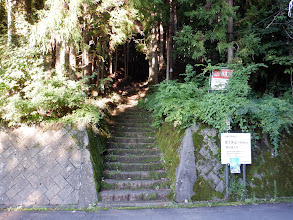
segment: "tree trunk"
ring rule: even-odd
[[[44,0],[35,0],[34,3],[34,7],[38,10],[45,8],[44,7]]]
[[[69,71],[73,78],[75,79],[76,77],[75,73],[76,71],[76,50],[74,45],[72,43],[69,48]]]
[[[7,43],[9,48],[11,46],[13,42],[14,26],[13,8],[13,0],[6,0],[7,14],[7,34],[8,38]]]
[[[27,19],[30,23],[31,22],[31,18],[32,6],[32,1],[30,0],[25,0],[25,7]]]
[[[63,70],[66,65],[66,61],[65,54],[66,56],[65,42],[61,42],[58,40],[57,39],[56,48],[56,55],[55,68],[56,72],[58,75],[62,75],[63,74]]]
[[[65,66],[66,73],[69,77],[70,75],[70,49],[67,43],[64,43],[65,60],[65,62],[64,60],[65,64],[64,66]]]
[[[113,73],[113,51],[110,51],[109,56],[109,74],[112,75]]]
[[[129,53],[128,55],[129,51],[129,49],[128,40],[124,45],[124,75],[126,79],[128,76],[128,61],[129,57],[128,59]]]
[[[106,52],[106,42],[104,39],[102,42],[102,57],[103,61],[102,59],[101,72],[102,78],[104,77],[105,73],[105,64],[106,56],[105,58]]]
[[[92,71],[92,66],[90,61],[90,54],[89,49],[90,51],[89,43],[90,39],[88,37],[88,32],[87,21],[89,18],[85,15],[88,13],[89,9],[89,5],[85,4],[83,4],[83,9],[85,16],[84,15],[83,31],[82,35],[83,37],[83,43],[82,62],[82,74],[84,77],[87,76],[91,76],[92,74],[91,69]],[[90,81],[91,80],[87,80],[88,85]]]
[[[166,42],[167,48],[166,56],[167,58],[166,74],[166,80],[170,80],[170,59],[171,55],[170,57],[171,52],[170,43],[170,31],[169,33],[170,26],[168,29]]]
[[[157,51],[158,47],[158,36],[157,38],[158,32],[156,28],[153,28],[151,32],[150,53],[149,51],[149,77],[148,81],[153,84],[157,84],[158,82],[158,55]]]
[[[114,68],[114,72],[116,75],[118,68],[118,46],[115,51],[115,61],[114,65],[115,63]]]
[[[92,68],[90,64],[90,55],[88,49],[86,47],[83,49],[82,60],[82,68],[83,76],[90,76],[91,74],[91,68]]]
[[[55,69],[57,73],[60,73],[61,69],[61,61],[60,52],[61,44],[58,39],[57,41],[56,39],[55,50]]]
[[[173,53],[174,44],[173,37],[177,35],[178,30],[177,28],[178,24],[177,9],[176,4],[174,1],[172,6],[173,12],[173,19],[174,19],[173,23],[172,36],[171,34],[172,38],[172,46],[171,44],[172,48],[172,53]],[[171,65],[172,69],[171,74],[171,79],[173,78],[173,74],[174,68],[176,65],[175,55],[174,57],[173,54],[171,54]]]
[[[233,17],[231,17],[233,16],[229,17],[228,24],[228,41],[229,43],[233,42]],[[228,48],[228,55],[227,59],[229,63],[230,62],[233,60],[234,52],[233,46],[232,46]],[[228,0],[228,2],[229,6],[233,7],[233,0]]]
[[[292,97],[293,99],[293,70],[291,66],[290,69],[290,75],[291,83]]]
[[[175,14],[174,3],[170,0],[170,14],[169,25],[167,41],[167,61],[166,78],[167,80],[171,80],[172,79],[173,67],[173,60],[172,56],[173,50],[173,39],[175,23]]]
[[[159,70],[163,69],[165,64],[164,55],[164,28],[162,23],[160,23],[159,26],[159,52],[160,50],[159,59]]]
[[[154,34],[155,37],[154,42],[154,56],[153,60],[154,68],[154,83],[157,84],[158,84],[158,80],[159,64],[159,55],[158,51],[159,47],[159,31],[158,26],[155,28],[154,29],[155,33]]]

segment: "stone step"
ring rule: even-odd
[[[144,124],[148,123],[146,124],[151,125],[151,122],[147,122],[149,121],[146,119],[141,119],[135,118],[131,119],[117,118],[116,119],[112,119],[112,120],[114,123],[115,124],[123,124],[121,123],[125,124],[123,123],[128,124],[128,123],[133,124],[131,123],[139,124]]]
[[[158,149],[156,145],[151,143],[122,143],[112,142],[108,142],[107,144],[108,148],[117,149]]]
[[[124,110],[125,111],[120,113],[120,114],[131,113],[148,113],[149,115],[149,113],[146,109],[137,107],[131,107],[133,108],[128,108]]]
[[[159,162],[161,158],[160,156],[152,156],[154,155],[148,156],[138,156],[132,157],[126,156],[108,155],[105,156],[105,161],[110,162],[116,162],[133,163],[137,163],[141,162],[142,163],[155,162]]]
[[[118,115],[112,116],[110,119],[114,121],[121,121],[119,120],[126,121],[150,121],[151,119],[150,115],[136,114],[120,114]]]
[[[167,189],[162,189],[160,190],[115,190],[101,191],[99,195],[100,197],[102,202],[124,201],[140,201],[159,200],[163,201],[167,200],[167,196],[171,193],[171,190]]]
[[[158,149],[109,149],[107,150],[109,155],[113,155],[128,156],[139,156],[156,155],[160,155],[160,153]]]
[[[107,190],[111,189],[122,190],[131,190],[136,189],[134,190],[145,189],[169,189],[170,185],[170,181],[168,179],[152,180],[120,180],[110,179],[106,179],[102,181],[102,188],[103,190],[107,189]]]
[[[119,208],[124,207],[130,208],[128,207],[140,207],[144,208],[148,207],[149,209],[156,208],[165,208],[174,205],[171,201],[164,201],[152,200],[150,201],[123,201],[107,202],[98,202],[97,205],[98,207],[111,208],[115,207]]]
[[[111,132],[111,136],[114,137],[122,137],[139,138],[143,138],[154,137],[155,135],[155,133],[153,132],[145,132],[129,131],[122,131],[124,132],[120,131],[122,132]]]
[[[111,162],[107,162],[104,164],[104,168],[108,170],[127,171],[151,171],[164,169],[160,161],[159,162],[147,163],[129,163]]]
[[[108,140],[107,145],[107,154],[105,157],[104,170],[103,174],[105,179],[102,182],[102,190],[99,194],[101,199],[100,202],[110,203],[121,202],[142,202],[153,201],[160,202],[167,200],[167,195],[171,194],[170,186],[170,182],[167,178],[167,173],[163,168],[161,161],[161,155],[156,143],[155,130],[151,125],[151,120],[150,113],[142,109],[136,108],[132,109],[128,109],[123,112],[111,117],[111,136]]]
[[[124,127],[126,126],[122,127],[112,126],[111,129],[112,132],[154,132],[155,129],[151,127]]]
[[[111,125],[111,127],[115,129],[115,128],[119,127],[117,128],[127,128],[125,129],[132,128],[142,128],[151,129],[152,127],[150,122],[137,123],[132,121],[128,121],[130,122],[113,122]]]
[[[127,143],[155,143],[156,138],[155,137],[139,138],[123,137],[110,137],[109,140],[109,142]]]
[[[125,171],[118,171],[104,170],[104,178],[107,179],[126,180],[154,180],[163,179],[167,178],[167,174],[165,170],[147,171],[137,171],[133,172]]]

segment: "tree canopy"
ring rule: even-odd
[[[292,104],[293,90],[292,56],[293,36],[292,1],[286,0],[261,0],[257,1],[245,0],[94,0],[0,0],[0,78],[0,116],[2,121],[11,125],[22,123],[32,123],[63,118],[67,120],[85,118],[92,122],[102,117],[91,104],[91,98],[105,94],[106,90],[111,91],[111,86],[115,81],[115,77],[133,78],[133,71],[140,70],[138,76],[146,75],[149,82],[155,84],[167,80],[167,84],[161,83],[168,92],[177,82],[192,87],[190,92],[197,88],[205,88],[210,69],[216,66],[238,68],[245,86],[235,94],[241,98],[245,95],[251,105],[250,111],[258,104],[265,106],[267,101],[281,104],[273,98],[287,100],[285,106]],[[191,117],[209,121],[206,116],[199,117],[196,111],[185,117],[186,110],[180,117],[187,122]],[[132,67],[141,65],[144,59],[148,60],[148,70]],[[233,126],[239,126],[245,130],[244,121],[239,119]],[[223,128],[223,124],[217,124],[214,118],[210,123],[216,127]],[[213,105],[210,96],[203,104]],[[261,113],[247,119],[251,125],[252,117],[261,117]],[[281,112],[285,109],[272,109],[271,111]],[[85,112],[90,112],[93,114],[87,118]],[[277,130],[282,130],[282,122]],[[278,131],[273,138],[277,139]]]

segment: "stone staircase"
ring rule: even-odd
[[[161,157],[160,152],[156,145],[155,135],[152,128],[148,112],[142,109],[136,107],[127,109],[122,113],[112,118],[113,122],[111,129],[111,137],[108,141],[107,155],[105,156],[104,173],[104,179],[102,183],[102,189],[99,195],[101,202],[111,203],[120,202],[144,203],[155,202],[159,203],[168,200],[168,196],[171,192],[170,187],[170,182],[166,177],[166,172],[163,168],[160,159]]]

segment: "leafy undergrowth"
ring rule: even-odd
[[[179,156],[178,153],[178,149],[180,145],[185,131],[183,130],[176,129],[171,123],[164,123],[161,128],[157,130],[157,141],[161,151],[163,154],[161,161],[162,160],[164,167],[167,171],[168,172],[168,176],[167,176],[171,181],[171,182],[175,184],[176,180],[175,171],[180,162]]]
[[[46,56],[42,55],[40,51],[26,46],[8,50],[4,46],[0,46],[0,118],[3,124],[10,126],[16,126],[22,124],[36,124],[44,122],[88,123],[96,124],[103,118],[103,111],[92,104],[87,95],[88,87],[85,80],[75,80],[67,76],[67,72],[57,73],[53,70],[49,70],[46,63]]]
[[[90,158],[93,166],[95,183],[96,187],[97,195],[101,187],[101,183],[103,176],[103,172],[104,154],[106,150],[106,146],[107,138],[109,135],[106,125],[100,125],[100,127],[99,128],[94,126],[90,127],[87,129],[89,138],[89,143],[88,147],[90,152]]]
[[[154,126],[159,126],[164,122],[171,122],[176,126],[180,126],[183,128],[189,127],[199,121],[205,123],[222,132],[236,130],[240,130],[243,132],[251,132],[255,141],[259,138],[256,131],[260,128],[263,133],[269,133],[271,141],[275,148],[276,155],[282,131],[287,130],[293,125],[293,107],[292,98],[288,97],[283,97],[277,98],[268,94],[261,97],[255,95],[248,84],[251,73],[255,72],[260,68],[265,68],[266,66],[262,64],[251,64],[246,66],[238,65],[233,65],[229,68],[234,69],[233,75],[226,90],[209,92],[208,77],[204,77],[204,73],[210,71],[215,67],[208,65],[202,74],[196,74],[191,65],[187,65],[185,76],[185,82],[181,83],[177,81],[165,81],[153,88],[153,93],[150,94],[145,105],[147,109],[153,112],[154,122]]]

